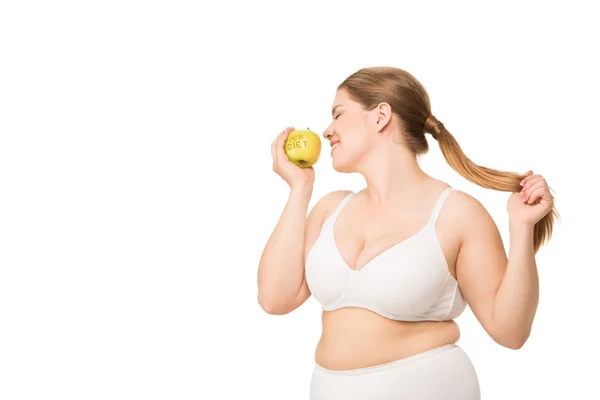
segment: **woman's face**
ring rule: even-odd
[[[357,166],[372,147],[375,130],[373,125],[377,126],[376,111],[365,111],[359,103],[352,100],[344,89],[340,89],[336,93],[332,108],[332,122],[323,134],[324,138],[330,141],[332,148],[331,152],[333,166],[336,171],[341,172],[355,172]]]

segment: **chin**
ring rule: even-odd
[[[349,163],[345,160],[337,159],[334,156],[332,163],[333,169],[338,172],[345,173],[349,173],[353,172],[353,170],[351,166],[351,163]]]

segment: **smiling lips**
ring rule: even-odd
[[[332,141],[330,142],[331,148],[331,152],[333,152],[333,151],[339,144],[339,140],[335,140],[337,141]]]

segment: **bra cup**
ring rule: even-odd
[[[338,301],[343,294],[351,280],[351,271],[343,266],[339,265],[340,261],[337,253],[331,251],[331,243],[325,236],[317,240],[307,257],[306,263],[305,274],[308,286],[312,294],[318,302],[325,305],[329,305]]]
[[[408,316],[416,316],[424,314],[430,310],[435,304],[445,287],[449,275],[445,269],[445,263],[441,264],[439,258],[435,256],[435,252],[424,252],[418,249],[431,248],[430,235],[424,235],[404,246],[396,247],[378,257],[361,272],[359,286],[366,303],[387,314],[395,315],[400,318]]]
[[[359,270],[351,269],[341,255],[336,244],[333,232],[333,226],[338,214],[354,193],[347,195],[338,206],[334,212],[323,224],[319,236],[308,253],[305,265],[305,275],[308,287],[315,298],[322,306],[323,310],[329,311],[349,306],[368,309],[390,319],[409,321],[427,320],[438,321],[457,318],[467,306],[454,277],[450,274],[446,259],[435,229],[435,222],[445,199],[451,189],[447,188],[440,196],[433,210],[429,222],[423,229],[407,239],[389,248],[373,258]]]

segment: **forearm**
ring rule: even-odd
[[[304,240],[307,211],[312,191],[312,187],[291,189],[287,203],[278,222],[265,247],[259,263],[258,276],[259,302],[270,303],[284,301],[288,297],[296,294],[302,284],[304,271]]]
[[[510,247],[507,267],[502,281],[496,296],[494,306],[494,323],[499,336],[506,342],[519,347],[525,342],[530,333],[538,305],[539,295],[539,282],[533,242],[533,236],[534,226],[514,223],[510,222]]]

